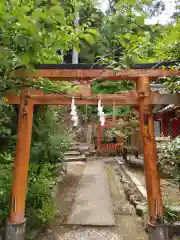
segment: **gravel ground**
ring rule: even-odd
[[[77,187],[79,181],[82,174],[84,168],[80,165],[76,165],[72,166],[67,177],[63,184],[59,185],[59,192],[57,196],[58,212],[56,217],[52,223],[51,228],[42,234],[36,239],[41,240],[122,240],[142,240],[148,239],[146,234],[143,229],[141,219],[136,216],[134,208],[129,203],[126,199],[126,197],[117,172],[116,171],[117,163],[110,158],[106,159],[97,159],[102,161],[105,160],[105,167],[107,174],[109,185],[109,187],[113,203],[113,207],[116,221],[116,227],[88,227],[63,225],[63,223],[67,217],[68,214],[71,210],[72,205],[74,201],[74,197]]]

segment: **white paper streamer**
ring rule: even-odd
[[[71,111],[70,115],[72,116],[71,119],[73,123],[73,126],[77,126],[78,124],[78,117],[75,104],[75,100],[76,99],[72,98]]]
[[[98,113],[99,119],[101,126],[104,126],[105,122],[105,115],[103,111],[103,106],[101,104],[101,100],[99,100],[98,103]]]

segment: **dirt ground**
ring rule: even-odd
[[[69,167],[68,174],[62,183],[58,187],[58,193],[56,198],[57,208],[57,213],[55,218],[52,222],[50,227],[36,239],[41,240],[122,240],[139,240],[148,239],[147,235],[143,228],[142,220],[136,216],[133,206],[129,204],[127,200],[117,172],[116,173],[116,168],[118,168],[118,164],[111,157],[110,161],[105,161],[105,167],[109,184],[109,188],[112,199],[116,223],[116,227],[93,227],[71,226],[63,225],[66,219],[71,210],[74,201],[75,193],[85,165],[81,164],[75,164]],[[101,162],[107,159],[99,159]]]
[[[161,189],[164,201],[171,204],[172,205],[179,206],[180,204],[180,192],[177,185],[175,184],[171,181],[170,180],[161,178]],[[128,167],[128,169],[144,186],[145,188],[145,179],[144,172],[143,170],[133,169],[133,167]]]
[[[148,239],[148,237],[143,227],[142,219],[137,217],[135,211],[134,207],[127,201],[122,184],[120,180],[120,176],[119,175],[116,171],[119,167],[116,162],[110,161],[112,162],[107,162],[105,166],[107,173],[109,184],[111,196],[113,201],[114,211],[117,226],[116,226],[119,236],[120,234],[123,238],[128,240],[133,239],[133,240]]]

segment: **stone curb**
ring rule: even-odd
[[[119,157],[115,157],[115,158],[120,166],[121,169],[127,178],[132,182],[134,186],[141,196],[142,197],[142,201],[140,202],[144,202],[147,201],[147,193],[145,187],[141,184],[139,180],[133,176],[133,174],[129,171],[128,170],[124,165],[124,162],[119,159],[117,158]]]
[[[117,157],[115,157],[123,173],[124,173],[128,180],[129,180],[132,182],[136,189],[140,194],[142,198],[140,202],[136,201],[136,197],[129,192],[130,191],[126,191],[127,196],[129,194],[128,199],[133,206],[135,207],[137,215],[143,218],[144,226],[145,230],[147,231],[148,224],[147,209],[147,192],[145,188],[136,177],[134,177],[132,173],[124,166],[124,162],[120,159]],[[171,233],[180,236],[180,222],[174,222],[173,224],[169,224],[167,223],[166,225]],[[180,206],[170,206],[171,211],[176,214],[180,214]]]

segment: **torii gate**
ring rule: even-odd
[[[115,98],[116,105],[139,105],[140,121],[140,126],[144,152],[145,173],[148,199],[149,223],[149,231],[150,239],[154,240],[165,239],[165,234],[162,234],[164,219],[162,197],[160,187],[160,180],[157,165],[157,159],[156,146],[154,134],[154,125],[152,111],[152,105],[157,104],[178,104],[180,101],[180,94],[161,95],[158,93],[150,91],[150,81],[155,80],[160,77],[180,75],[179,71],[164,70],[158,69],[125,69],[117,71],[110,69],[105,69],[100,66],[94,69],[86,65],[39,65],[36,72],[29,74],[23,69],[16,70],[14,74],[19,77],[32,77],[36,78],[41,77],[48,78],[53,81],[60,80],[67,81],[82,80],[88,82],[98,79],[102,81],[107,80],[130,80],[136,83],[136,91],[131,91],[121,94],[91,95],[87,97],[81,92],[76,95],[76,104],[97,104],[100,98],[104,105],[112,105]],[[11,239],[24,240],[25,222],[24,214],[25,210],[26,192],[30,151],[33,116],[33,107],[35,104],[60,105],[71,104],[71,95],[64,95],[64,96],[52,94],[47,95],[39,91],[33,92],[25,89],[20,91],[20,97],[13,94],[7,96],[9,104],[19,104],[20,106],[18,125],[18,134],[14,167],[13,174],[11,209],[6,230],[6,239]]]

